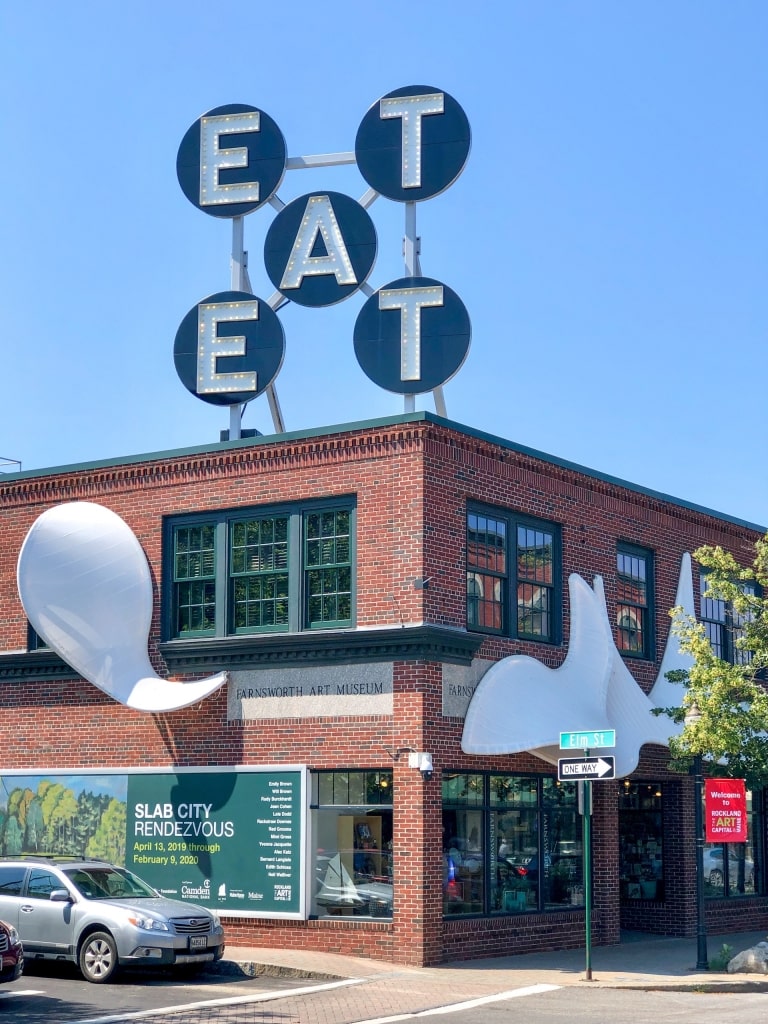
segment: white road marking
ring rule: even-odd
[[[345,980],[318,985],[260,993],[255,995],[232,997],[221,999],[208,1000],[174,1006],[168,1006],[146,1011],[127,1012],[94,1018],[80,1020],[77,1024],[114,1024],[121,1021],[148,1019],[154,1016],[193,1010],[274,1000],[297,995],[308,994],[361,983],[369,979],[362,978]]]
[[[391,1024],[398,1021],[412,1020],[428,1016],[461,1011],[498,1001],[538,994],[559,989],[562,986],[547,984],[540,984],[506,991],[499,993],[417,1012],[378,1018],[355,1022],[355,1024]]]

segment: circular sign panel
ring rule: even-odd
[[[468,157],[471,141],[469,122],[462,108],[449,94],[428,86],[410,86],[389,93],[372,105],[364,117],[357,132],[355,151],[358,168],[368,184],[385,197],[401,202],[420,201],[433,197],[449,187],[461,173]]]
[[[417,394],[435,389],[455,375],[467,356],[471,338],[470,320],[465,306],[453,290],[434,279],[419,277],[398,279],[382,288],[369,298],[359,313],[354,330],[354,350],[361,368],[372,381],[387,391],[403,394]]]
[[[202,211],[216,217],[231,218],[249,213],[266,203],[278,188],[285,172],[287,153],[285,141],[277,125],[266,113],[248,105],[232,104],[214,108],[197,120],[186,132],[177,153],[177,178],[186,197]]]
[[[174,343],[174,360],[177,373],[185,387],[194,395],[204,401],[218,405],[232,405],[245,403],[261,394],[274,380],[282,364],[285,348],[283,327],[278,317],[266,302],[247,292],[228,291],[214,294],[204,299],[189,311],[180,324]]]
[[[280,211],[268,230],[264,247],[265,266],[271,282],[287,298],[303,306],[318,307],[338,303],[359,289],[372,270],[377,254],[377,239],[375,227],[370,216],[362,205],[348,196],[337,192],[315,192],[297,198]]]

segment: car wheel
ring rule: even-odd
[[[87,937],[81,946],[79,958],[79,966],[84,979],[92,983],[105,983],[112,978],[118,966],[117,948],[114,940],[108,932],[94,932]]]
[[[719,888],[723,886],[723,874],[721,870],[717,869],[713,869],[709,875],[709,882],[711,886]]]

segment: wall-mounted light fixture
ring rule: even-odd
[[[399,761],[401,755],[405,753],[410,753],[414,752],[415,748],[407,746],[400,747],[395,750],[390,750],[386,747],[381,747],[395,762]]]
[[[433,759],[431,753],[423,752],[414,752],[409,754],[409,767],[413,768],[417,768],[420,772],[424,781],[429,781],[432,777],[434,769],[433,764]]]

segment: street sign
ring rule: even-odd
[[[610,779],[615,778],[615,758],[612,756],[598,757],[566,758],[558,759],[558,780],[563,781],[575,779],[579,780]]]
[[[560,733],[560,749],[565,750],[575,749],[612,748],[616,746],[616,732],[612,728],[602,730],[591,730]]]

